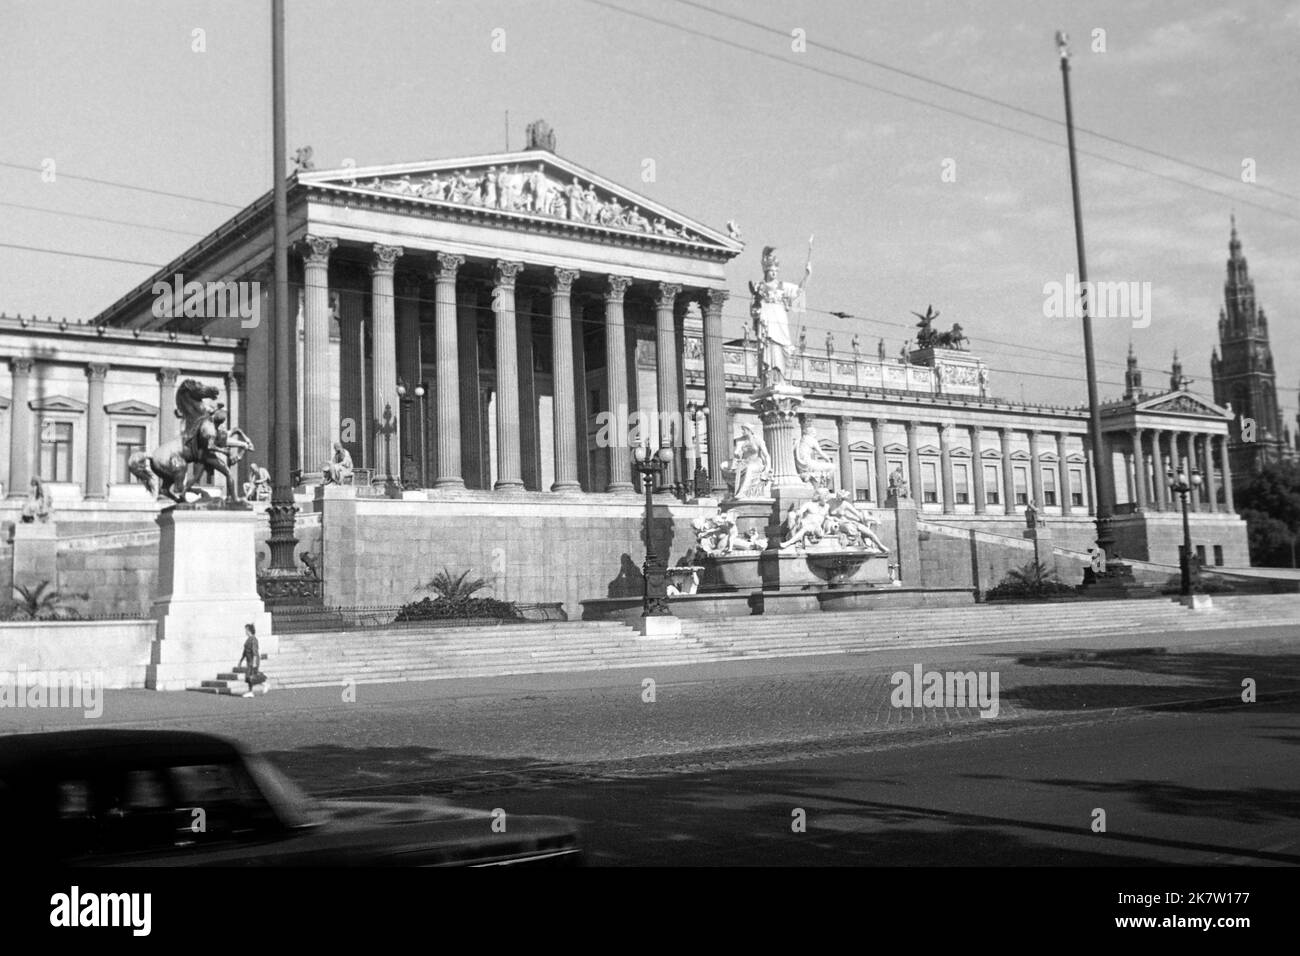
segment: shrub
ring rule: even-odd
[[[421,590],[432,591],[436,596],[409,603],[401,607],[394,622],[472,619],[520,620],[523,616],[514,603],[493,598],[477,598],[473,595],[489,586],[489,580],[481,578],[470,578],[470,570],[454,575],[445,568],[423,586]]]
[[[455,577],[445,568],[431,579],[422,589],[434,592],[439,599],[451,602],[456,602],[469,599],[477,592],[489,586],[489,580],[481,578],[468,579],[471,572],[467,570]]]
[[[1061,581],[1055,571],[1050,569],[1043,562],[1031,561],[1020,568],[1009,570],[1000,583],[985,594],[985,600],[1018,599],[1045,599],[1051,597],[1073,595],[1077,593],[1076,588]]]
[[[14,592],[18,599],[0,612],[4,619],[13,620],[81,620],[81,614],[75,609],[64,604],[64,596],[48,581],[43,581],[34,586],[15,586]],[[84,597],[84,595],[73,595],[73,597]]]

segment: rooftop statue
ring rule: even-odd
[[[224,406],[216,400],[220,390],[214,386],[204,385],[192,379],[184,379],[177,388],[175,416],[184,422],[180,436],[162,444],[151,453],[137,452],[128,461],[128,471],[143,483],[155,497],[161,493],[178,503],[185,503],[187,494],[205,472],[215,472],[226,478],[227,494],[231,500],[239,500],[239,491],[230,475],[229,466],[238,463],[246,452],[254,450],[253,443],[240,429],[227,426],[228,414]]]
[[[804,312],[804,287],[811,272],[811,252],[812,240],[810,236],[808,260],[805,265],[804,278],[799,284],[784,282],[779,279],[779,261],[774,247],[765,247],[762,255],[763,281],[749,285],[752,298],[751,315],[760,345],[760,376],[765,387],[784,383],[792,346],[790,314]]]
[[[933,323],[941,313],[933,309],[933,305],[928,305],[925,314],[913,312],[912,314],[920,320],[917,325],[918,330],[916,337],[917,349],[925,349],[934,347],[936,337],[939,333],[934,330]]]

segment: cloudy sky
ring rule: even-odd
[[[807,325],[811,345],[859,333],[868,352],[882,336],[892,356],[914,331],[910,313],[934,304],[943,327],[958,321],[994,368],[995,393],[1064,405],[1085,401],[1078,322],[1044,316],[1044,285],[1076,270],[1056,29],[1070,33],[1088,255],[1091,279],[1151,284],[1150,325],[1115,318],[1097,321],[1102,382],[1118,383],[1130,339],[1152,385],[1165,380],[1176,347],[1197,390],[1207,391],[1233,209],[1271,329],[1284,409],[1293,419],[1300,382],[1300,342],[1294,334],[1300,291],[1300,55],[1300,0],[929,2],[890,3],[711,0],[375,0],[369,3],[287,0],[289,146],[312,145],[318,169],[461,156],[522,146],[524,124],[542,116],[556,128],[559,154],[717,228],[736,219],[749,246],[729,269],[728,333],[740,335],[746,281],[758,275],[761,246],[778,245],[788,278],[798,278],[811,233],[816,236]],[[0,0],[0,312],[78,317],[93,315],[270,187],[269,2]],[[52,158],[56,181],[43,183],[39,169]],[[654,181],[643,181],[644,160],[654,160]]]

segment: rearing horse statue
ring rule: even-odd
[[[228,499],[239,501],[239,491],[231,477],[228,466],[241,460],[245,452],[254,450],[253,444],[239,428],[227,428],[227,411],[216,400],[220,393],[216,386],[204,385],[192,379],[181,381],[177,390],[175,415],[184,422],[180,437],[164,443],[149,454],[141,452],[133,454],[128,461],[128,471],[143,483],[155,497],[160,493],[179,503],[185,503],[187,494],[205,471],[210,470],[225,476]]]

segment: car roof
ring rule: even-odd
[[[74,767],[88,769],[103,769],[124,763],[151,764],[171,761],[181,756],[188,761],[200,760],[229,761],[241,753],[235,742],[215,735],[188,731],[106,729],[90,729],[0,736],[0,772],[31,771],[41,768]]]

